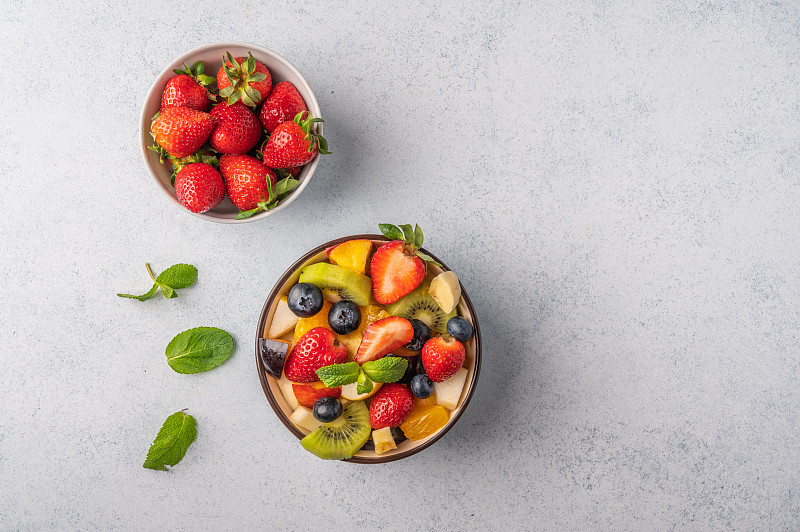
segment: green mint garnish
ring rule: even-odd
[[[341,364],[332,364],[321,368],[316,371],[317,375],[327,388],[333,388],[352,383],[357,381],[360,370],[359,366],[357,362],[350,362]]]
[[[143,467],[154,470],[167,471],[166,466],[173,466],[180,462],[189,447],[196,437],[196,423],[194,418],[183,411],[179,411],[171,415],[166,419],[149,449]]]
[[[149,263],[145,263],[147,271],[154,282],[153,287],[147,292],[141,295],[125,294],[121,293],[117,294],[119,297],[136,299],[140,301],[144,301],[149,299],[155,295],[156,291],[160,288],[164,297],[168,299],[178,297],[176,290],[186,288],[192,285],[197,279],[198,271],[194,266],[186,264],[176,264],[163,271],[156,277],[153,273]]]
[[[362,366],[362,370],[368,378],[375,382],[388,383],[395,382],[402,378],[408,366],[408,360],[402,357],[386,357],[366,362]]]
[[[373,381],[368,377],[366,375],[363,370],[359,372],[357,383],[357,387],[356,391],[359,395],[371,392],[373,388]]]
[[[166,348],[166,357],[171,368],[178,373],[187,374],[202,372],[215,368],[224,362],[231,356],[234,346],[233,338],[228,332],[214,327],[197,327],[183,332],[174,337]]]

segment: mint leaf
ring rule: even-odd
[[[376,382],[387,383],[395,382],[402,378],[408,366],[408,360],[403,357],[385,357],[383,358],[366,362],[361,367],[366,376]]]
[[[333,364],[317,369],[316,374],[327,388],[333,388],[356,382],[360,371],[358,363],[354,362],[339,364]]]
[[[366,375],[363,370],[359,372],[357,383],[357,387],[356,391],[358,395],[371,392],[373,388],[373,381],[369,379]]]
[[[166,419],[149,449],[143,467],[155,470],[166,471],[166,466],[173,466],[180,462],[189,447],[196,437],[196,423],[194,417],[183,412],[182,410],[171,415]]]
[[[391,224],[379,224],[379,228],[383,235],[391,240],[402,240],[404,235],[402,231],[397,227]]]
[[[140,301],[144,301],[151,298],[157,292],[158,288],[158,284],[154,284],[152,288],[146,293],[138,296],[136,295],[120,293],[117,294],[119,297],[137,299]]]
[[[417,256],[418,256],[425,261],[430,262],[442,268],[442,264],[441,264],[428,255],[419,251],[416,252]]]
[[[424,239],[422,229],[418,226],[420,225],[415,225],[414,235],[415,235],[414,241],[416,249],[417,248],[421,248],[423,244]]]
[[[153,273],[149,263],[145,263],[148,273],[155,284],[148,292],[139,296],[130,294],[118,293],[118,297],[137,299],[141,302],[151,298],[156,292],[159,287],[165,298],[170,299],[179,297],[175,290],[189,287],[196,281],[198,272],[194,266],[186,264],[176,264],[168,268],[156,277]]]
[[[232,336],[224,330],[212,327],[197,327],[183,332],[174,337],[169,343],[165,353],[170,367],[178,373],[187,374],[202,372],[215,368],[227,360],[233,352],[234,342]]]

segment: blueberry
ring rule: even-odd
[[[473,335],[473,328],[469,321],[461,317],[456,316],[450,319],[447,323],[446,327],[448,334],[457,340],[463,343],[471,339]]]
[[[422,399],[428,398],[434,391],[434,385],[431,379],[425,374],[418,374],[412,378],[409,386],[412,393],[415,397]]]
[[[409,319],[410,322],[414,330],[414,337],[409,343],[405,345],[405,348],[412,351],[420,351],[424,345],[431,337],[431,329],[423,322],[416,319]]]
[[[290,309],[295,315],[303,318],[307,318],[316,315],[321,309],[323,305],[323,294],[319,287],[310,283],[299,283],[290,288],[287,298],[287,302]]]
[[[334,303],[329,311],[328,318],[329,323],[334,332],[342,335],[351,333],[357,329],[361,322],[361,312],[359,308],[354,302],[344,300]]]
[[[398,444],[407,439],[407,438],[402,430],[398,427],[394,427],[392,428],[391,429],[391,433],[396,443]]]
[[[322,397],[315,402],[313,409],[313,414],[314,418],[323,423],[329,423],[341,416],[343,409],[342,404],[336,397]]]

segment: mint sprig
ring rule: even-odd
[[[150,267],[149,263],[145,263],[148,273],[154,282],[153,286],[147,293],[140,295],[117,293],[119,297],[135,299],[142,301],[148,300],[155,295],[156,291],[160,288],[164,297],[168,299],[178,297],[176,290],[186,288],[192,285],[197,280],[198,271],[194,266],[186,264],[176,264],[163,271],[156,277]]]
[[[404,248],[408,254],[417,256],[423,260],[442,267],[442,265],[426,254],[418,250],[422,247],[424,240],[424,236],[421,228],[416,224],[414,228],[409,224],[403,224],[398,227],[392,224],[387,224],[383,223],[378,225],[381,232],[386,238],[393,240],[400,240],[404,242]]]
[[[228,332],[214,327],[197,327],[180,333],[171,340],[165,351],[168,363],[173,370],[179,373],[186,374],[197,373],[210,370],[225,362],[232,354],[234,346],[233,338]]]
[[[180,462],[189,447],[196,437],[196,420],[182,410],[171,415],[166,419],[149,449],[143,467],[154,470],[167,471],[166,466],[173,466]]]
[[[366,362],[360,366],[355,361],[342,364],[332,364],[321,368],[316,371],[317,375],[327,388],[333,388],[357,382],[357,394],[369,393],[372,389],[374,382],[386,383],[395,382],[403,376],[408,366],[408,361],[402,357],[385,357],[380,359]]]

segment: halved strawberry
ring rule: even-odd
[[[405,318],[391,316],[371,323],[366,328],[354,360],[360,364],[369,361],[379,359],[411,341],[414,335],[413,325]]]

